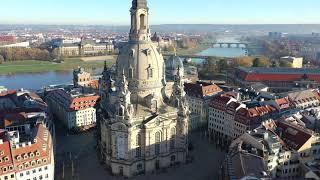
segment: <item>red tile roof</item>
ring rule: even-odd
[[[202,98],[207,96],[211,96],[220,92],[222,92],[222,89],[217,86],[218,85],[202,82],[198,82],[196,83],[186,83],[184,84],[185,88],[186,94],[190,96]]]
[[[92,95],[88,96],[84,95],[81,95],[77,97],[72,97],[71,94],[70,94],[64,90],[60,89],[55,90],[51,91],[47,97],[49,97],[55,101],[57,101],[64,105],[65,108],[70,111],[75,111],[88,108],[90,107],[94,107],[100,97],[97,95]]]
[[[7,90],[9,91],[1,92],[0,95],[0,99],[2,97],[6,97],[14,95],[16,95],[17,92],[14,90]]]
[[[92,88],[95,89],[99,89],[99,80],[91,80],[90,84],[88,85]]]
[[[309,69],[299,68],[295,69],[287,68],[247,68],[249,69],[243,68],[238,68],[236,71],[236,75],[242,79],[246,81],[256,82],[267,81],[299,81],[303,79],[307,79],[317,81],[315,82],[320,82],[320,72],[315,72],[318,70],[314,69]]]
[[[89,97],[84,97],[76,98],[72,99],[72,102],[70,104],[70,109],[73,110],[78,110],[88,108],[90,107],[94,107],[96,105],[97,101],[99,98],[99,96],[87,96]]]
[[[237,112],[237,114],[235,120],[243,124],[245,124],[247,125],[251,123],[249,122],[260,118],[266,116],[268,116],[276,110],[275,108],[269,105],[265,105],[267,106],[256,107],[248,109],[244,108],[239,109]]]
[[[13,170],[14,169],[10,170],[9,167],[9,166],[13,167],[13,162],[11,156],[10,144],[8,140],[5,135],[5,132],[1,130],[0,131],[0,141],[2,141],[2,143],[0,143],[0,159],[3,161],[0,161],[0,176],[4,174],[6,174]],[[4,168],[6,169],[6,172],[3,172]]]
[[[288,97],[284,97],[286,98],[276,99],[275,101],[278,105],[280,108],[281,109],[285,109],[290,108],[290,101]]]
[[[310,132],[310,130],[305,129],[296,125],[294,125],[288,122],[282,121],[278,121],[277,123],[277,127],[280,128],[281,132],[281,133],[280,137],[285,141],[288,146],[298,151],[312,136],[312,132]]]
[[[25,170],[41,166],[48,164],[50,164],[51,158],[52,141],[50,133],[47,129],[43,124],[37,124],[37,125],[34,130],[34,137],[33,142],[28,143],[23,146],[19,145],[19,148],[13,148],[12,151],[12,155],[14,158],[13,160],[16,167],[18,167],[18,171],[25,171]]]

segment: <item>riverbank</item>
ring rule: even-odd
[[[211,47],[207,45],[199,45],[198,47],[189,49],[177,49],[177,52],[176,53],[181,56],[195,55],[198,54],[207,49]],[[164,51],[163,54],[168,55],[172,55],[175,53],[172,51]]]
[[[104,63],[104,60],[96,60],[84,61],[80,58],[66,58],[63,63],[54,63],[46,61],[28,60],[22,61],[6,62],[2,64],[0,64],[0,75],[4,75],[22,73],[34,73],[52,71],[62,71],[71,70],[76,68],[80,66],[84,68],[99,68],[103,67]],[[115,59],[109,58],[107,61],[107,65],[110,66],[114,64],[115,63]]]

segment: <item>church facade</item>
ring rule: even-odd
[[[115,69],[112,70],[105,67],[102,78],[100,80],[100,91],[101,99],[100,106],[97,112],[97,117],[100,122],[99,128],[100,132],[99,143],[102,161],[106,164],[113,174],[127,177],[131,177],[140,174],[149,173],[181,163],[185,163],[188,152],[188,121],[190,113],[184,90],[183,76],[178,69],[173,85],[169,86],[166,81],[165,69],[165,65],[163,57],[158,49],[151,40],[151,34],[149,26],[149,9],[147,5],[147,0],[133,0],[131,11],[131,26],[129,38],[129,42],[120,50]]]

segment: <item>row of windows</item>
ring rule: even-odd
[[[47,178],[45,179],[49,178],[49,176],[47,173],[44,177],[44,178],[42,177],[44,176],[40,175],[39,178],[35,177],[31,180],[38,180],[36,179],[42,180],[42,179]],[[4,180],[8,180],[9,178],[13,179],[15,176],[16,175],[12,174],[9,176],[4,176]],[[20,173],[20,177],[23,177],[25,175],[30,175],[30,171],[26,171],[26,174],[22,173]],[[31,172],[34,174],[37,173],[35,169]],[[46,170],[49,168],[46,166],[45,165],[44,170]],[[43,171],[41,170],[43,169],[39,168],[39,172]],[[26,180],[30,180],[32,179],[28,179]],[[1,180],[1,177],[0,179]]]

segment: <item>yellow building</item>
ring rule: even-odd
[[[283,57],[279,60],[282,61],[286,61],[292,64],[292,68],[302,68],[303,66],[303,57],[297,57],[285,56],[287,57]]]

